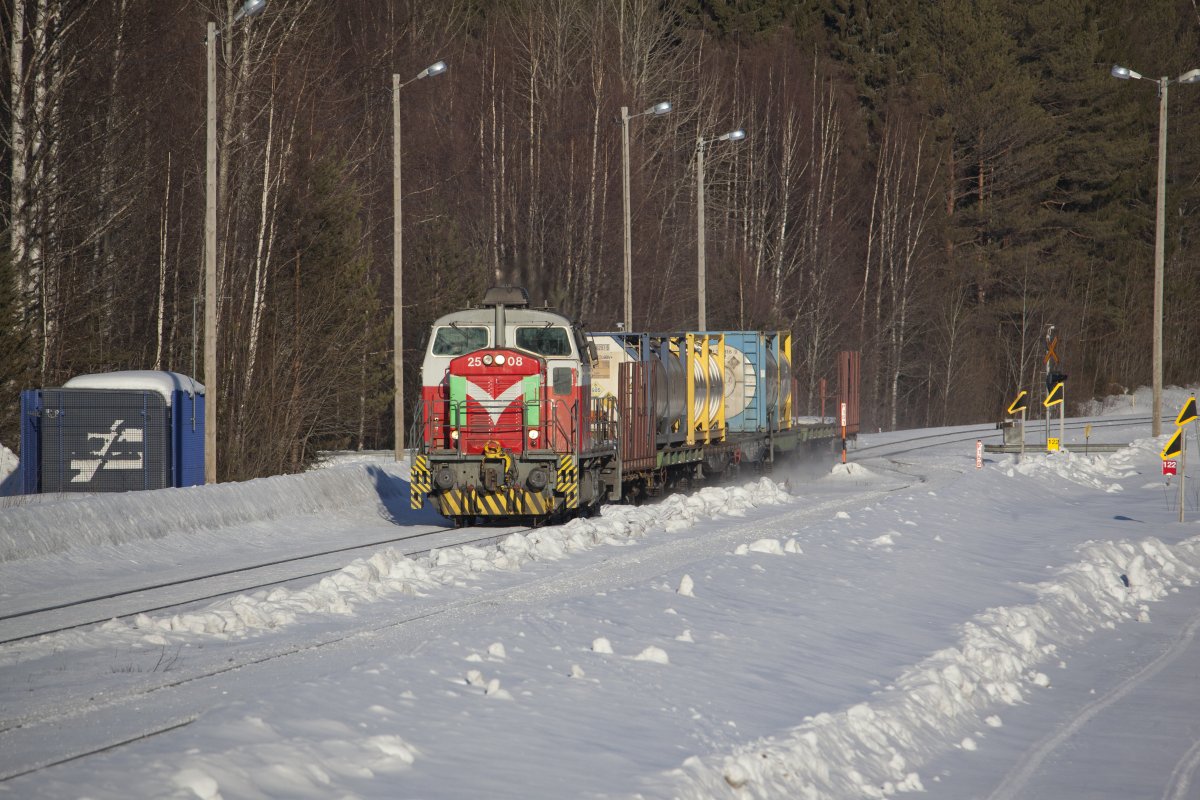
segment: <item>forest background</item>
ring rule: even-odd
[[[1172,78],[1200,64],[1197,0],[382,0],[270,0],[264,14],[234,23],[234,0],[4,0],[3,250],[0,254],[0,442],[15,442],[19,389],[59,385],[76,374],[126,369],[171,369],[201,380],[205,168],[205,25],[223,25],[218,63],[220,406],[221,479],[240,479],[301,469],[323,448],[392,448],[392,73],[406,81],[440,58],[450,69],[402,89],[405,401],[412,416],[425,333],[434,316],[479,300],[487,285],[513,282],[595,330],[613,330],[622,316],[621,106],[635,114],[665,99],[674,110],[630,120],[634,328],[687,329],[696,327],[696,140],[744,127],[747,139],[706,146],[708,319],[710,329],[791,329],[802,410],[814,410],[838,349],[861,350],[863,425],[886,428],[997,420],[1018,389],[1041,385],[1048,328],[1053,325],[1071,402],[1150,382],[1158,96],[1154,81],[1114,81],[1112,64]],[[1200,87],[1180,85],[1169,91],[1164,377],[1168,384],[1200,375],[1200,289],[1197,278],[1200,147]]]

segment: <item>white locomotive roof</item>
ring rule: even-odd
[[[549,323],[566,326],[574,326],[568,318],[551,310],[546,310],[506,307],[504,313],[507,325],[532,324],[545,324]],[[491,307],[481,307],[453,312],[439,318],[433,323],[434,327],[449,325],[453,323],[459,324],[492,325],[495,320],[495,309]]]
[[[155,391],[162,395],[169,406],[173,391],[183,391],[193,394],[205,395],[205,387],[187,376],[179,373],[165,371],[137,370],[82,375],[71,378],[65,383],[63,388],[82,389],[114,389]]]

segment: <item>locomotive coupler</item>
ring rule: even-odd
[[[486,490],[493,491],[510,488],[515,482],[517,478],[517,472],[515,460],[512,454],[495,441],[489,441],[483,448],[483,460],[480,470],[481,483]]]

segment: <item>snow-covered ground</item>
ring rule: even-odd
[[[738,485],[709,488],[644,507],[607,507],[601,517],[504,537],[498,546],[445,549],[417,559],[386,546],[329,577],[0,647],[0,794],[16,797],[851,798],[921,793],[934,799],[1200,797],[1200,612],[1200,524],[1177,522],[1176,489],[1161,476],[1159,448],[1143,422],[1093,431],[1092,441],[1133,442],[1115,454],[991,456],[976,470],[974,438],[999,442],[998,430],[944,429],[945,438],[897,444],[927,431],[864,435],[848,466],[824,462]],[[295,478],[108,497],[51,499],[0,508],[0,617],[60,599],[206,569],[223,569],[332,541],[368,541],[437,525],[436,515],[405,509],[407,471],[383,456],[359,457]],[[1140,393],[1135,406],[1113,401],[1091,410],[1109,422],[1149,411]],[[1187,393],[1172,391],[1165,406],[1174,415]],[[1187,516],[1200,519],[1198,496],[1189,490]]]

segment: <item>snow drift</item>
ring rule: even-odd
[[[371,509],[386,519],[395,519],[397,512],[408,505],[407,475],[398,464],[377,464],[329,468],[299,475],[270,477],[245,482],[117,494],[54,498],[40,498],[40,502],[0,509],[0,562],[64,552],[77,547],[124,543],[195,530],[214,530],[232,526],[350,508]]]

